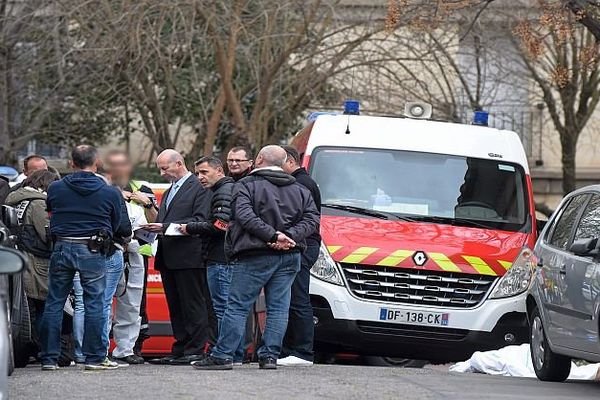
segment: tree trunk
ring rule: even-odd
[[[206,135],[204,139],[203,150],[203,155],[212,155],[214,146],[217,136],[218,130],[226,104],[226,96],[223,87],[221,87],[212,113],[207,125]]]
[[[11,165],[15,163],[16,159],[12,141],[13,137],[13,119],[14,117],[12,107],[13,96],[12,77],[12,66],[11,62],[12,54],[11,49],[6,48],[2,52],[2,58],[0,70],[1,78],[0,88],[1,93],[0,98],[0,164]]]
[[[563,183],[562,181],[563,194],[567,194],[576,189],[576,149],[578,133],[567,127],[564,132],[561,132],[562,160],[562,167]]]

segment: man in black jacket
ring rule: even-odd
[[[173,333],[175,340],[170,357],[150,360],[151,363],[171,365],[184,365],[202,358],[206,344],[212,342],[216,323],[206,280],[206,271],[203,257],[204,239],[197,236],[177,236],[169,234],[174,227],[168,228],[172,224],[185,224],[196,221],[207,221],[210,210],[211,193],[205,189],[186,167],[183,157],[175,150],[167,149],[158,156],[156,161],[162,177],[172,183],[171,187],[164,193],[156,223],[146,225],[147,229],[164,235],[159,238],[157,254],[155,260],[155,268],[160,272],[167,300]]]
[[[229,297],[226,310],[221,323],[219,338],[209,357],[192,363],[195,368],[203,370],[220,369],[232,369],[234,353],[243,339],[246,318],[254,301],[258,298],[260,291],[264,286],[267,313],[267,319],[262,345],[257,351],[260,369],[275,369],[287,323],[289,309],[291,285],[300,267],[300,253],[306,248],[305,239],[319,229],[319,214],[310,192],[282,170],[287,157],[285,152],[280,146],[265,146],[257,156],[256,169],[234,186],[233,211],[226,238],[226,253],[234,265]]]
[[[307,247],[301,258],[301,268],[292,286],[290,309],[288,326],[284,340],[281,357],[278,361],[278,365],[290,366],[301,365],[312,365],[314,357],[313,352],[314,324],[312,307],[309,294],[310,270],[318,258],[321,244],[320,232],[316,231],[306,239]],[[293,146],[282,146],[287,154],[287,160],[283,167],[284,171],[292,175],[298,183],[308,188],[319,211],[321,207],[321,196],[318,185],[301,165],[301,160],[298,152]]]
[[[240,180],[248,175],[252,169],[253,164],[252,155],[251,151],[247,147],[241,146],[235,146],[229,150],[226,161],[227,161],[229,176],[233,178],[236,182]]]
[[[207,276],[213,307],[219,325],[222,319],[227,303],[232,274],[232,265],[228,263],[224,250],[225,235],[231,216],[232,193],[234,184],[233,178],[225,176],[223,165],[217,157],[209,156],[202,158],[195,162],[195,171],[201,184],[212,191],[211,212],[208,220],[181,225],[180,230],[187,234],[210,238],[206,248]],[[244,345],[240,344],[234,356],[234,364],[242,364],[244,356]]]

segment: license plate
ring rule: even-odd
[[[379,320],[397,323],[420,325],[443,326],[448,326],[449,322],[449,313],[440,313],[418,312],[399,309],[384,308],[380,308]]]

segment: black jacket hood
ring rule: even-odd
[[[260,168],[252,171],[250,175],[258,176],[263,178],[267,180],[273,184],[277,186],[286,186],[295,183],[296,179],[282,170],[271,169],[265,168]]]
[[[96,192],[106,185],[103,179],[90,172],[77,172],[67,176],[63,179],[66,185],[71,189],[77,192],[83,196],[88,196]]]

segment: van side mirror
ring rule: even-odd
[[[27,265],[27,261],[24,256],[19,253],[18,251],[6,248],[0,248],[0,274],[15,274],[21,272]]]
[[[581,256],[589,256],[598,255],[598,238],[590,238],[586,239],[580,239],[573,242],[569,249],[569,251],[576,255]]]

